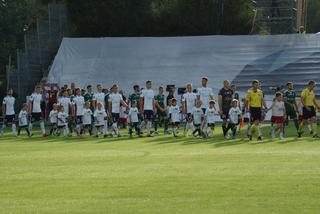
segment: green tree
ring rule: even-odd
[[[308,33],[315,33],[320,32],[320,0],[309,0],[308,3],[307,23],[307,27],[306,29]]]

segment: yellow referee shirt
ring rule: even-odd
[[[257,108],[261,108],[262,106],[263,93],[262,92],[260,89],[256,89],[258,90],[255,92],[252,89],[248,90],[248,91],[246,95],[246,99],[249,103],[251,108],[252,107]]]
[[[306,106],[314,106],[314,103],[315,95],[313,90],[311,91],[307,88],[305,89],[301,92],[301,99],[303,99],[305,107]]]

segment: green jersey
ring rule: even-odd
[[[236,91],[234,94],[234,99],[235,99],[239,101],[239,95]]]
[[[105,111],[108,112],[109,106],[109,98],[110,94],[106,94],[105,97],[104,102],[105,100]]]
[[[93,99],[93,92],[92,94],[88,93],[87,92],[84,96],[84,100],[85,102],[89,102],[92,103]]]
[[[287,99],[287,103],[288,102],[292,104],[295,104],[296,100],[296,92],[293,90],[286,90],[284,93],[283,97]]]
[[[140,109],[140,97],[141,93],[134,93],[129,96],[129,100],[132,106],[132,102],[135,101],[136,101],[137,105],[137,108]]]
[[[156,95],[154,99],[155,99],[155,100],[159,105],[161,108],[165,108],[165,96],[163,95]]]

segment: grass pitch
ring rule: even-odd
[[[171,136],[162,136],[151,138],[139,138],[129,139],[125,137],[118,139],[89,138],[79,139],[75,137],[71,139],[57,138],[43,138],[35,136],[29,140],[25,135],[15,139],[7,135],[0,142],[0,213],[60,213],[93,213],[124,214],[135,213],[139,214],[204,213],[244,213],[260,213],[320,213],[320,141],[307,137],[298,140],[290,136],[284,141],[272,141],[267,139],[261,142],[242,140],[229,141],[223,140],[220,133],[217,137],[205,140],[179,137],[175,139]],[[294,131],[290,129],[290,135],[294,136]]]

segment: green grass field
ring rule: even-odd
[[[252,213],[258,214],[267,213],[320,213],[320,141],[307,137],[298,140],[290,136],[284,141],[272,141],[267,139],[261,142],[244,140],[226,141],[221,138],[221,133],[217,138],[203,140],[183,137],[175,139],[171,136],[161,136],[153,138],[129,139],[125,137],[118,139],[89,138],[79,139],[75,137],[71,139],[33,136],[32,140],[23,135],[15,140],[7,135],[0,142],[0,213],[102,213],[126,214],[131,213],[146,214],[197,213],[241,213],[245,214]],[[294,136],[293,129],[290,134]]]

